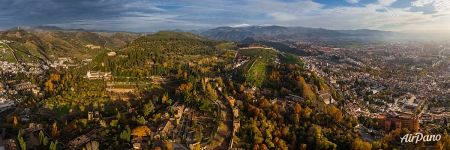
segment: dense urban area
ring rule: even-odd
[[[26,30],[18,28],[0,32],[0,149],[87,149],[178,149],[182,150],[225,149],[252,149],[256,150],[273,149],[350,149],[361,150],[430,148],[435,149],[450,149],[449,127],[450,121],[450,45],[448,41],[382,40],[377,41],[316,39],[263,37],[247,37],[235,40],[231,39],[238,36],[218,35],[223,29],[212,30],[203,34],[173,31],[163,31],[151,33],[100,32],[52,30]],[[404,134],[417,132],[428,134],[442,134],[442,139],[433,142],[401,143],[401,138]]]

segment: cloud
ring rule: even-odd
[[[434,3],[435,0],[417,0],[413,2],[411,2],[412,6],[417,7],[422,7],[429,4]]]
[[[281,12],[276,12],[268,14],[270,16],[276,21],[282,21],[280,22],[289,21],[293,21],[297,20],[298,16],[297,16],[293,14]]]
[[[388,30],[396,31],[431,28],[435,24],[438,29],[446,27],[438,24],[448,24],[449,8],[449,0],[417,0],[413,2],[406,2],[410,5],[400,8],[395,8],[391,5],[398,2],[394,0],[377,0],[368,4],[363,4],[358,0],[346,0],[350,3],[358,5],[352,5],[327,7],[331,4],[315,2],[311,0],[197,0],[166,0],[162,1],[156,0],[41,0],[0,0],[0,16],[1,20],[0,28],[8,28],[19,25],[55,25],[73,28],[138,31],[152,31],[170,29],[183,29],[187,30],[222,26],[255,25],[269,24],[273,25],[317,27],[335,29],[358,29],[362,28]]]
[[[441,14],[450,14],[450,1],[448,0],[417,0],[413,2],[412,1],[411,4],[413,7],[421,8],[424,7],[431,6],[433,7],[435,12]]]
[[[354,4],[359,3],[360,0],[344,0],[347,2],[351,4]]]
[[[237,25],[232,25],[229,27],[237,27],[235,28],[240,27],[247,27],[252,25],[248,24],[235,24]]]
[[[143,4],[139,5],[129,6],[131,4],[144,1],[132,1],[130,2],[118,0],[2,0],[0,3],[0,17],[5,17],[10,16],[14,18],[13,22],[17,24],[24,24],[26,25],[56,23],[62,23],[80,20],[91,19],[108,19],[122,16],[124,12],[133,11],[149,13],[159,12],[162,10],[157,7]]]
[[[389,6],[396,2],[398,0],[378,0],[379,4],[385,6]]]

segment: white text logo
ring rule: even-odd
[[[414,134],[407,134],[402,137],[401,138],[401,143],[405,143],[403,142],[409,143],[413,143],[411,142],[417,143],[421,141],[427,142],[434,141],[439,141],[441,139],[441,135],[440,134],[436,135],[424,135],[421,133],[416,133]]]

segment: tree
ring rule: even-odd
[[[142,116],[138,117],[137,120],[138,124],[143,125],[145,125],[147,122],[147,120]]]
[[[163,142],[165,149],[169,150],[173,149],[173,144],[172,143],[168,141],[164,141],[164,144]]]
[[[244,92],[245,88],[245,87],[242,83],[239,87],[239,91],[242,92]]]
[[[320,126],[314,125],[308,129],[307,134],[308,136],[307,141],[313,145],[315,145],[315,149],[336,149],[336,145],[328,140],[323,134],[322,132],[322,128]]]
[[[88,142],[83,150],[85,149],[86,150],[99,150],[99,142],[95,141],[90,141],[92,142]]]
[[[153,113],[154,109],[154,105],[150,100],[148,103],[144,105],[143,112],[144,116],[148,116],[149,114]]]
[[[51,130],[51,134],[53,138],[56,138],[58,135],[58,127],[56,122],[55,121],[52,125]]]
[[[110,126],[113,127],[117,127],[119,121],[117,120],[113,120],[110,122]]]
[[[14,115],[13,118],[13,126],[16,127],[17,127],[19,123],[18,118],[18,117]]]
[[[168,93],[166,92],[161,99],[161,103],[164,105],[165,105],[169,102],[167,102],[169,98],[168,97]]]
[[[57,148],[58,140],[54,141],[52,141],[50,145],[49,150],[57,150]]]
[[[302,91],[302,97],[308,100],[316,100],[316,96],[312,89],[311,88],[309,84],[307,84],[304,78],[300,76],[299,78],[298,76],[297,82],[299,83],[297,83],[300,89],[301,87]]]
[[[41,130],[39,133],[39,139],[41,144],[45,146],[48,144],[48,140],[47,136],[45,136],[44,132]]]
[[[331,106],[331,108],[329,110],[329,114],[333,116],[332,117],[336,120],[335,121],[339,122],[343,120],[343,115],[341,111],[337,108],[335,106]]]
[[[281,149],[282,150],[288,150],[288,147],[285,141],[281,139],[277,138],[275,138],[274,142],[275,140],[275,145],[276,147]]]
[[[442,145],[441,141],[437,141],[435,145],[435,149],[438,150],[442,150],[443,149],[443,145]]]
[[[120,137],[121,139],[126,141],[129,142],[130,142],[131,137],[131,133],[130,129],[128,125],[126,125],[126,129],[121,132]]]
[[[295,103],[294,106],[294,114],[300,114],[302,109],[300,105],[301,104]]]
[[[20,147],[22,150],[26,150],[27,148],[26,147],[26,143],[23,138],[22,136],[22,132],[21,134],[20,130],[17,136],[17,141],[18,139]]]
[[[100,120],[99,122],[99,126],[105,128],[107,127],[106,121],[104,120]]]
[[[55,88],[60,79],[60,75],[55,73],[51,73],[49,78],[45,83],[45,90],[51,93],[55,93],[56,89]],[[56,86],[55,84],[56,82]]]
[[[150,136],[151,132],[151,131],[148,127],[144,125],[145,126],[140,126],[133,129],[132,131],[132,135],[134,136],[143,137]]]
[[[309,118],[312,112],[312,111],[313,110],[308,107],[304,108],[306,109],[302,109],[301,117],[308,118]]]
[[[221,87],[225,86],[224,85],[223,79],[222,78],[218,78],[216,81],[218,86]]]
[[[207,92],[208,95],[211,100],[217,100],[218,98],[217,92],[215,90],[212,86],[211,84],[207,84],[206,88]]]
[[[372,149],[372,145],[369,143],[362,140],[358,138],[354,140],[352,144],[352,150],[368,150]]]
[[[47,146],[49,141],[48,142],[48,137],[46,136],[45,135],[42,141],[42,144],[45,146]]]
[[[444,132],[441,140],[440,141],[443,146],[443,149],[449,150],[450,148],[450,137],[448,135],[447,130],[444,130]]]
[[[259,100],[258,103],[260,108],[264,109],[269,108],[270,104],[269,100],[268,100],[264,98],[263,98]]]
[[[121,111],[117,111],[117,112],[116,116],[117,120],[120,120],[122,117],[121,113],[119,112]]]
[[[380,141],[376,141],[372,142],[372,149],[378,150],[381,149],[385,149],[387,148],[383,148],[383,143]]]

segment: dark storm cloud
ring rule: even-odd
[[[159,12],[165,10],[155,6],[160,2],[158,1],[134,0],[38,0],[0,0],[0,18],[8,20],[0,26],[10,25],[8,26],[23,25],[56,24],[59,24],[81,20],[104,19],[110,19],[127,16],[133,16],[129,12],[136,12],[148,14]]]
[[[111,30],[121,30],[144,31],[161,29],[182,28],[199,28],[224,25],[234,22],[242,22],[250,17],[241,18],[248,12],[242,12],[239,10],[234,10],[235,7],[244,4],[239,0],[222,1],[210,0],[113,0],[0,0],[0,29],[4,29],[16,26],[53,25],[69,28],[81,28],[94,29],[99,28]]]

